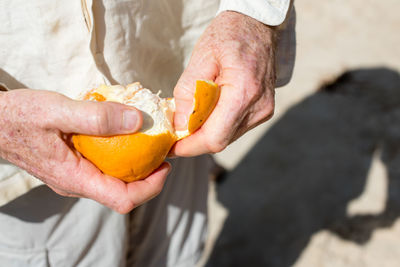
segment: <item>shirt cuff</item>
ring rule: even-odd
[[[221,0],[221,2],[217,14],[218,14],[224,11],[235,11],[244,14],[253,18],[267,25],[273,26],[277,26],[283,23],[286,17],[290,4],[290,0],[231,0]]]

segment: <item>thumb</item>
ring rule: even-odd
[[[105,136],[112,135],[133,133],[140,129],[142,122],[142,117],[140,111],[133,107],[113,102],[104,102],[78,101],[65,98],[61,106],[61,112],[57,112],[53,117],[53,121],[57,123],[54,127],[65,133],[79,133],[83,134]]]
[[[176,108],[174,118],[174,125],[176,130],[183,130],[187,129],[188,119],[190,115],[193,110],[193,101],[195,92],[196,80],[210,80],[214,82],[219,72],[218,66],[213,58],[204,56],[204,54],[200,53],[196,53],[195,50],[187,67],[182,74],[176,85],[174,89],[174,96]]]

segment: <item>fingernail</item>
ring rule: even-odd
[[[132,131],[136,130],[137,126],[138,118],[137,119],[138,114],[136,111],[132,110],[125,110],[123,113],[123,130],[126,131]]]

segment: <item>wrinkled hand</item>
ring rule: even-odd
[[[7,92],[0,92],[0,156],[39,178],[57,193],[64,196],[81,197],[91,198],[121,213],[127,213],[135,207],[157,195],[161,191],[167,174],[170,168],[168,164],[164,164],[155,172],[144,180],[130,183],[126,183],[120,180],[103,174],[92,164],[71,148],[69,134],[74,133],[79,133],[91,135],[109,135],[135,132],[141,127],[142,119],[140,112],[131,107],[116,103],[108,102],[102,102],[74,101],[60,94],[46,91],[21,89]]]
[[[193,156],[205,153],[214,153],[219,152],[232,142],[248,131],[271,117],[274,110],[274,87],[275,81],[274,58],[274,47],[275,37],[274,29],[259,22],[247,16],[234,12],[226,11],[217,16],[203,34],[196,45],[189,63],[174,89],[174,95],[176,103],[175,127],[180,130],[184,129],[191,111],[196,79],[204,79],[214,81],[221,87],[221,95],[218,103],[212,114],[201,128],[194,134],[178,142],[171,153],[180,156]]]

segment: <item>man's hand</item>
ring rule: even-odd
[[[91,198],[121,213],[127,213],[135,207],[157,195],[162,189],[165,179],[170,168],[168,164],[164,164],[155,172],[144,180],[130,183],[126,183],[118,179],[103,174],[92,164],[70,147],[70,133],[77,133],[102,136],[131,133],[136,131],[141,127],[142,119],[140,112],[131,107],[116,103],[102,102],[75,101],[54,92],[19,89],[7,92],[0,92],[0,156],[27,171],[40,179],[57,193],[64,196],[81,197]]]
[[[220,14],[205,31],[195,47],[188,65],[175,87],[174,94],[176,103],[175,128],[184,129],[191,111],[196,79],[204,79],[214,81],[221,86],[221,96],[215,109],[204,125],[194,134],[178,142],[171,153],[180,156],[193,156],[205,153],[215,153],[220,151],[243,134],[271,117],[274,110],[274,85],[275,81],[274,58],[274,44],[275,40],[274,29],[259,22],[247,16],[234,12],[227,11]]]

